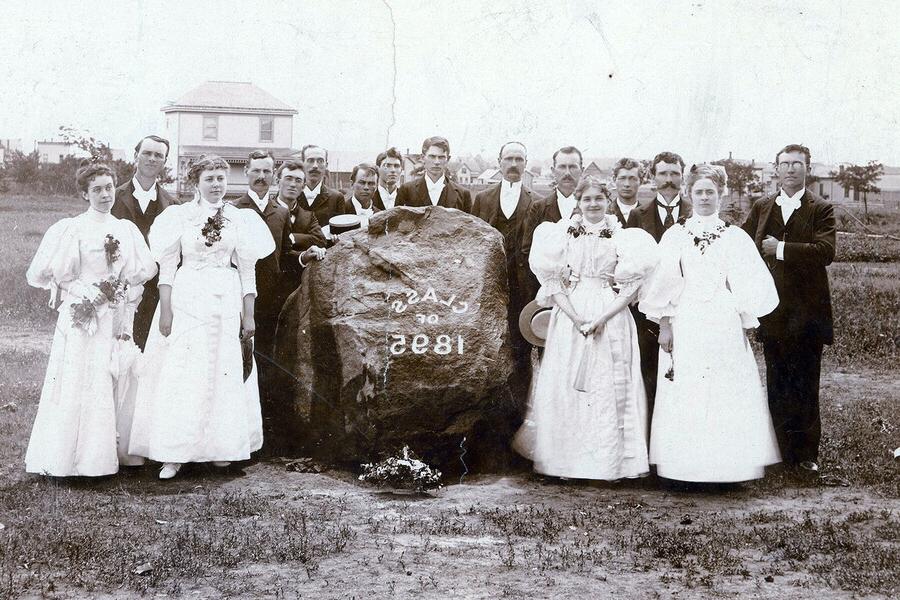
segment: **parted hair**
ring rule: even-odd
[[[621,170],[630,170],[636,168],[640,170],[640,162],[632,158],[625,157],[618,160],[613,167],[612,172],[613,176],[613,180],[615,180]]]
[[[682,171],[684,170],[685,164],[681,156],[673,152],[664,151],[657,154],[653,159],[651,163],[651,174],[656,176],[656,167],[658,163],[663,162],[671,164],[679,164]]]
[[[315,148],[318,148],[323,150],[325,154],[325,159],[326,165],[328,162],[328,153],[327,149],[323,148],[320,146],[313,144],[306,144],[301,150],[301,160],[305,162],[307,150]]]
[[[257,159],[264,159],[268,158],[272,160],[274,166],[275,160],[274,156],[270,150],[252,150],[248,155],[248,164],[249,166],[249,161]]]
[[[369,163],[361,163],[352,168],[351,174],[351,182],[356,182],[357,176],[360,172],[370,175],[375,175],[378,179],[378,171],[377,167]]]
[[[507,146],[514,145],[519,145],[523,150],[527,158],[527,149],[525,145],[521,142],[517,141],[508,141],[501,146],[498,155],[498,159],[502,159],[504,150]]]
[[[780,155],[784,153],[797,152],[804,154],[806,162],[807,169],[809,169],[811,161],[811,153],[808,147],[806,147],[801,144],[788,144],[776,154],[775,164],[777,168],[780,157]]]
[[[577,154],[579,158],[579,165],[583,167],[583,159],[582,154],[580,150],[573,146],[565,146],[567,147],[562,147],[552,154],[552,158],[554,167],[556,165],[557,157],[560,153],[567,154]]]
[[[446,138],[439,136],[433,136],[425,139],[422,145],[422,154],[424,155],[431,146],[436,146],[444,150],[450,156],[450,147],[449,142]]]
[[[396,147],[392,147],[378,154],[375,161],[376,166],[380,167],[383,161],[388,157],[393,158],[399,160],[402,167],[403,159],[401,154]]]
[[[284,170],[299,170],[303,172],[305,177],[305,168],[303,164],[299,161],[291,160],[287,160],[281,164],[278,168],[276,172],[277,177],[280,178]]]
[[[117,182],[116,175],[112,168],[103,163],[97,162],[93,162],[89,159],[82,161],[80,168],[76,171],[76,183],[80,191],[86,193],[90,184],[96,177],[107,175],[111,177],[115,186]]]
[[[611,201],[611,194],[607,185],[597,177],[592,175],[589,175],[580,179],[574,191],[574,195],[579,202],[584,192],[591,188],[596,188],[604,195],[607,201]]]
[[[167,158],[170,148],[170,142],[166,139],[156,135],[149,135],[145,136],[139,140],[134,149],[135,154],[139,154],[143,141],[149,139],[156,142],[164,144],[166,148],[166,156]]]
[[[698,165],[696,164],[691,167],[686,178],[686,190],[689,195],[696,182],[703,179],[707,179],[713,182],[717,189],[719,195],[723,194],[727,181],[727,174],[723,166],[703,163]]]
[[[228,163],[223,159],[216,155],[208,154],[210,155],[202,155],[195,161],[191,165],[187,175],[188,181],[194,185],[198,185],[200,176],[203,171],[212,170],[223,169],[227,171],[229,168]]]

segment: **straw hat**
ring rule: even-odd
[[[527,341],[533,345],[541,347],[545,346],[546,340],[551,314],[551,307],[547,307],[539,305],[536,300],[532,300],[522,310],[519,317],[519,328],[522,335]]]

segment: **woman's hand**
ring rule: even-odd
[[[173,313],[172,308],[161,303],[160,307],[159,330],[164,337],[168,337],[171,332],[173,320]]]
[[[255,333],[255,318],[251,315],[246,315],[242,319],[241,339],[245,341],[253,337]]]
[[[671,325],[666,319],[665,321],[660,323],[660,334],[659,332],[658,342],[661,348],[667,353],[671,353],[673,348],[673,335]]]
[[[599,335],[602,331],[605,326],[607,319],[602,317],[592,322],[588,322],[586,330],[584,333],[586,336],[595,335]]]

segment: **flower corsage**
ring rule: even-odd
[[[201,234],[206,238],[205,246],[210,247],[216,242],[221,241],[221,232],[224,226],[226,220],[223,214],[224,205],[217,209],[214,215],[208,218],[205,224],[201,230]]]

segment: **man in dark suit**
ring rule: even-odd
[[[651,174],[654,178],[657,190],[657,198],[652,202],[631,209],[625,227],[639,227],[648,232],[658,243],[666,230],[681,218],[688,218],[691,213],[690,207],[680,196],[682,185],[684,162],[680,156],[672,152],[661,152],[655,156],[651,164]],[[638,340],[641,357],[641,369],[648,401],[648,418],[652,418],[656,390],[659,355],[659,325],[646,318],[643,314],[635,310],[633,314],[638,334]]]
[[[428,138],[423,142],[422,149],[425,172],[424,176],[403,184],[399,189],[397,195],[396,206],[424,207],[429,206],[441,206],[445,208],[454,208],[467,212],[471,211],[471,193],[446,177],[446,165],[450,157],[449,143],[444,137],[434,136]]]
[[[135,173],[132,179],[118,187],[111,213],[115,217],[132,221],[138,227],[147,242],[149,231],[157,216],[167,207],[177,202],[161,187],[157,185],[157,180],[164,170],[169,150],[169,142],[163,138],[152,135],[141,139],[135,147]],[[144,284],[141,300],[136,310],[133,325],[133,337],[136,344],[143,350],[150,330],[151,324],[159,299],[158,276]]]
[[[274,158],[268,150],[257,150],[250,153],[244,171],[248,178],[248,191],[232,203],[237,207],[254,210],[265,222],[273,238],[276,248],[271,254],[257,261],[256,266],[257,299],[255,305],[255,319],[256,323],[255,348],[264,364],[273,354],[274,337],[277,318],[283,303],[284,278],[299,282],[300,272],[307,261],[319,255],[312,247],[303,254],[294,251],[291,236],[291,220],[289,210],[270,198],[269,189],[273,181],[274,169]],[[260,364],[260,376],[265,380],[266,365]]]
[[[499,155],[499,165],[503,178],[500,182],[475,195],[471,214],[482,219],[495,228],[503,235],[507,266],[507,275],[509,292],[508,319],[511,340],[516,367],[513,389],[517,396],[524,399],[531,379],[531,345],[523,337],[518,327],[519,314],[531,299],[527,294],[531,273],[528,263],[521,250],[521,243],[525,228],[526,218],[534,200],[531,190],[524,186],[521,179],[525,169],[527,154],[525,146],[518,142],[508,142],[501,147]]]
[[[632,158],[622,158],[617,161],[612,170],[613,178],[616,188],[617,197],[615,201],[610,203],[609,213],[615,215],[619,222],[624,227],[631,212],[637,205],[637,196],[640,185],[640,163]]]
[[[351,172],[351,191],[345,202],[344,213],[358,215],[361,219],[361,226],[366,229],[370,217],[379,210],[374,203],[374,198],[378,193],[378,168],[369,163],[361,163],[353,168]]]
[[[304,165],[307,180],[299,205],[302,209],[314,212],[319,224],[322,228],[328,227],[331,217],[344,213],[344,198],[340,191],[329,188],[323,181],[328,167],[328,157],[327,150],[314,145],[307,145],[301,149],[301,159]]]
[[[552,171],[556,184],[556,189],[546,197],[533,202],[528,214],[522,238],[521,254],[527,266],[534,232],[538,225],[543,222],[557,222],[564,218],[569,219],[577,207],[577,201],[574,195],[574,191],[583,171],[582,153],[572,145],[558,149],[553,155],[553,164]],[[529,301],[535,297],[539,287],[538,281],[529,269],[526,294]]]
[[[376,164],[378,171],[378,188],[373,200],[376,210],[386,210],[395,206],[398,192],[398,184],[402,170],[402,156],[396,148],[392,147],[376,156]]]
[[[780,192],[754,203],[743,228],[755,241],[772,274],[779,295],[779,305],[772,313],[760,319],[759,336],[763,344],[766,363],[768,401],[783,460],[811,474],[818,473],[818,451],[821,429],[819,410],[819,384],[823,346],[833,344],[833,321],[827,267],[835,256],[836,229],[832,205],[805,187],[811,159],[809,148],[792,143],[776,153],[776,167],[781,186]]]
[[[313,246],[324,248],[327,243],[314,212],[302,210],[299,205],[301,192],[305,186],[306,177],[303,164],[297,161],[289,160],[277,168],[276,175],[278,190],[276,203],[289,211],[291,224],[291,238],[294,251],[302,252]]]

